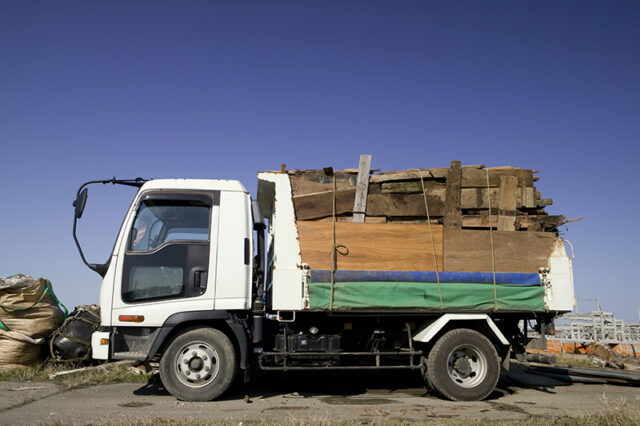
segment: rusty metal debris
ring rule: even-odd
[[[529,373],[541,375],[569,383],[601,383],[640,386],[640,374],[607,369],[585,368],[568,367],[534,366],[530,366],[527,370]]]

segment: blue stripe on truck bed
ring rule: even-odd
[[[435,271],[371,271],[337,270],[335,273],[335,282],[429,282],[434,283],[438,282]],[[489,272],[443,272],[438,273],[440,282],[457,283],[476,283],[493,284],[493,273]],[[541,285],[540,275],[536,273],[495,273],[496,284],[503,284],[529,286]],[[311,270],[311,283],[326,283],[331,281],[331,270]]]

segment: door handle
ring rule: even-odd
[[[203,290],[206,288],[206,271],[204,270],[196,270],[198,271],[194,271],[194,287]]]

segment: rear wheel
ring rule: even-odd
[[[224,393],[231,385],[235,376],[237,366],[235,350],[233,344],[225,334],[218,330],[209,328],[202,328],[192,330],[178,336],[169,344],[160,361],[160,374],[163,385],[172,395],[181,400],[190,401],[208,401],[216,398]]]
[[[429,354],[427,361],[426,379],[430,388],[447,398],[456,401],[469,401],[485,399],[494,390],[499,378],[500,368],[499,359],[496,349],[489,339],[477,331],[469,329],[455,329],[444,334],[435,344]]]

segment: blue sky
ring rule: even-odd
[[[19,272],[50,278],[59,297],[69,306],[97,302],[100,278],[81,263],[71,236],[72,200],[80,183],[91,179],[144,177],[225,178],[241,180],[250,191],[255,192],[255,173],[287,164],[288,168],[356,167],[360,153],[373,154],[372,166],[383,170],[447,166],[453,159],[466,164],[509,165],[540,170],[537,188],[554,201],[548,212],[585,220],[568,225],[565,235],[576,247],[575,284],[579,299],[600,298],[602,307],[629,321],[638,321],[640,282],[635,267],[640,257],[636,178],[640,147],[640,4],[636,2],[386,1],[277,1],[233,2],[91,1],[40,2],[0,0],[0,195],[0,277]],[[88,206],[79,233],[90,262],[104,262],[133,193],[129,188],[91,188]],[[594,309],[596,303],[578,299],[581,310]]]

